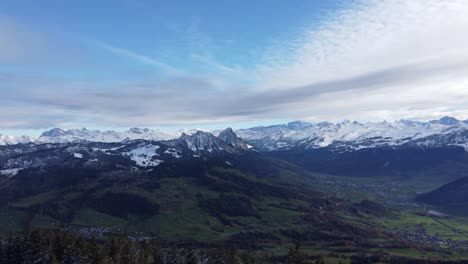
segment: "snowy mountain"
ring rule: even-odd
[[[159,131],[146,128],[132,128],[126,131],[116,132],[118,131],[109,131],[89,130],[85,128],[81,129],[77,129],[63,130],[59,128],[55,128],[44,132],[36,141],[40,143],[66,143],[83,141],[98,142],[120,142],[126,140],[142,139],[147,140],[152,140],[156,141],[161,140],[167,140],[175,138],[179,135],[175,134],[170,134]]]
[[[17,137],[4,135],[0,134],[0,145],[6,145],[23,144],[28,143],[32,141],[33,141],[33,139],[27,136],[19,136]]]
[[[223,131],[219,133],[218,138],[220,139],[229,145],[234,147],[246,150],[247,149],[252,148],[251,146],[247,144],[244,140],[237,136],[237,134],[231,129],[233,128],[228,128]]]
[[[170,140],[161,140],[157,141],[141,139],[112,142],[72,141],[42,144],[21,144],[0,147],[0,174],[12,177],[21,171],[30,169],[50,167],[61,167],[66,166],[70,167],[81,166],[88,168],[128,169],[132,170],[156,167],[164,163],[172,162],[176,160],[186,160],[201,159],[214,156],[229,159],[230,156],[246,152],[249,148],[245,142],[236,136],[231,128],[221,133],[224,137],[216,136],[208,132],[198,131],[191,135],[183,133],[179,138]],[[56,129],[45,133],[44,137],[62,137],[66,131]]]
[[[425,122],[406,120],[361,123],[356,121],[345,121],[337,123],[323,122],[312,123],[299,121],[278,125],[241,129],[234,131],[230,128],[220,131],[180,130],[171,133],[145,128],[134,128],[124,131],[105,131],[82,129],[72,129],[66,130],[55,128],[44,132],[37,140],[26,136],[20,137],[15,137],[0,135],[0,145],[8,145],[31,142],[40,144],[45,143],[99,142],[106,143],[120,142],[132,140],[169,141],[177,142],[190,149],[198,151],[214,151],[228,147],[246,149],[254,147],[262,151],[269,151],[293,149],[309,149],[330,148],[345,151],[357,150],[366,148],[387,147],[393,147],[405,145],[416,145],[424,147],[454,145],[463,147],[468,150],[468,139],[466,135],[468,128],[468,120],[462,121],[452,117],[444,117],[440,119]],[[207,149],[201,149],[202,144]]]
[[[249,149],[248,145],[242,139],[238,137],[230,127],[220,133],[217,137],[211,133],[207,132],[199,131],[191,135],[184,133],[177,139],[169,142],[174,146],[181,149],[188,149],[194,152],[207,152],[211,153],[222,152],[234,153],[245,150]]]
[[[381,122],[374,122],[362,123],[355,121],[345,121],[337,123],[322,122],[318,123],[294,122],[283,125],[278,125],[237,130],[236,133],[250,144],[261,150],[267,151],[297,148],[308,149],[312,149],[328,147],[349,150],[388,146],[398,146],[406,144],[413,143],[423,146],[437,145],[453,145],[466,146],[468,139],[464,134],[468,129],[468,121],[461,121],[451,117],[444,117],[440,119],[427,122],[423,122],[407,120],[401,120],[390,123],[385,121]],[[439,139],[438,143],[433,141]]]
[[[209,132],[201,131],[184,133],[177,137],[147,129],[132,129],[122,132],[86,130],[70,130],[54,129],[44,132],[39,139],[33,142],[28,138],[1,137],[4,146],[0,146],[0,174],[12,177],[22,172],[44,168],[55,168],[68,167],[99,168],[99,170],[149,170],[176,162],[182,164],[191,164],[200,160],[216,159],[227,164],[234,164],[237,155],[252,153],[271,156],[289,161],[314,171],[347,175],[376,175],[398,173],[415,169],[424,169],[428,166],[442,165],[451,162],[455,172],[465,169],[464,161],[468,156],[468,122],[445,118],[426,122],[403,120],[393,122],[361,123],[354,121],[345,121],[338,123],[322,122],[318,123],[294,122],[288,124],[237,130],[229,128],[214,134]]]

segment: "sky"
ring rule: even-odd
[[[219,128],[229,126],[237,128],[286,122],[294,120],[315,121],[339,121],[344,120],[375,121],[405,119],[428,120],[448,115],[468,120],[468,0],[338,0],[316,1],[302,0],[280,1],[255,0],[225,1],[207,0],[193,1],[127,0],[101,1],[43,0],[8,0],[0,2],[0,133],[33,135],[52,127],[72,128],[117,129],[132,127],[171,128]]]

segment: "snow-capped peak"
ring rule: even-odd
[[[435,124],[439,124],[448,126],[452,126],[456,125],[461,122],[461,121],[455,118],[447,116],[444,116],[438,120],[434,120],[430,121],[430,123]]]
[[[220,133],[218,137],[209,132],[198,131],[190,135],[183,133],[178,139],[173,141],[173,145],[177,148],[182,149],[186,148],[194,152],[224,152],[233,153],[249,149],[249,145],[246,144],[242,139],[238,138],[232,129],[228,128]]]
[[[184,133],[177,139],[177,145],[179,146],[186,147],[191,150],[195,152],[202,151],[206,151],[211,152],[217,150],[223,150],[222,141],[209,132],[198,131],[191,135]]]
[[[292,121],[294,122],[289,122],[287,125],[288,128],[296,130],[304,129],[313,125],[312,123],[301,121]]]
[[[346,120],[338,123],[322,122],[316,123],[296,121],[285,124],[248,128],[235,131],[229,128],[222,131],[180,130],[173,133],[164,132],[147,128],[131,128],[125,131],[106,131],[82,129],[68,129],[54,128],[45,132],[36,140],[26,136],[16,137],[0,135],[0,145],[8,145],[31,142],[42,143],[104,142],[102,143],[125,142],[139,139],[153,141],[171,141],[175,144],[182,144],[194,151],[212,151],[228,149],[234,151],[251,148],[250,144],[260,150],[268,150],[287,149],[296,147],[309,148],[320,148],[332,146],[342,147],[348,149],[358,149],[385,146],[396,146],[416,141],[420,143],[432,135],[431,142],[425,145],[449,144],[468,145],[465,141],[464,131],[468,131],[468,120],[462,121],[455,118],[446,116],[439,119],[426,122],[402,119],[394,122],[368,122],[364,123]],[[451,135],[455,133],[459,136],[446,136],[442,137],[433,135]],[[443,143],[432,141],[436,139],[443,140]]]
[[[237,134],[249,143],[263,150],[272,150],[296,147],[313,148],[320,148],[335,145],[341,146],[350,149],[357,149],[384,146],[394,146],[403,144],[413,140],[418,140],[432,135],[453,133],[468,130],[468,124],[452,117],[444,117],[438,120],[424,122],[407,120],[362,123],[355,121],[346,120],[338,123],[296,123],[299,125],[278,125],[266,127],[259,127],[237,130]],[[458,140],[456,144],[461,144]]]
[[[62,129],[58,128],[53,128],[53,129],[46,131],[44,131],[41,135],[41,137],[58,137],[63,135],[66,134],[66,131]]]
[[[4,135],[0,134],[0,145],[10,145],[21,144],[25,144],[35,140],[28,136],[12,136]]]
[[[126,131],[111,131],[89,130],[85,128],[81,129],[73,129],[65,130],[57,128],[42,133],[38,140],[39,143],[65,143],[85,141],[96,142],[120,142],[126,140],[140,139],[157,141],[160,140],[169,140],[177,137],[179,135],[173,135],[159,131],[146,128],[131,128]]]

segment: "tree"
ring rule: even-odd
[[[123,243],[120,258],[120,263],[125,264],[130,264],[135,263],[133,253],[133,248],[131,242],[127,240],[126,239]]]
[[[226,253],[225,249],[221,243],[218,243],[217,248],[208,253],[208,263],[211,264],[226,264],[225,257]]]
[[[324,258],[321,254],[320,256],[318,256],[314,263],[317,264],[325,264]]]
[[[167,259],[166,263],[169,264],[179,264],[181,263],[180,258],[179,250],[177,248],[175,244],[172,244],[172,245],[168,253]]]
[[[194,247],[193,243],[190,243],[186,257],[185,262],[187,264],[198,264],[199,262],[198,254],[197,253]]]
[[[243,263],[241,259],[238,254],[237,249],[233,246],[232,246],[228,249],[227,260],[227,264],[241,264]]]
[[[150,249],[151,247],[151,252],[152,260],[154,264],[162,264],[164,263],[163,258],[161,247],[158,241],[153,241],[151,244]]]
[[[105,258],[102,251],[97,244],[96,240],[93,238],[89,243],[86,250],[90,264],[104,264],[105,262]]]
[[[307,255],[302,252],[299,244],[298,243],[292,248],[290,248],[287,258],[287,264],[307,264],[309,263]]]
[[[2,263],[11,264],[21,263],[22,259],[22,254],[24,251],[23,247],[20,245],[22,245],[22,241],[18,241],[21,239],[19,237],[9,234],[6,241],[5,252],[5,262]]]
[[[110,242],[110,243],[108,246],[108,256],[113,263],[118,263],[120,256],[120,252],[121,250],[120,245],[118,241],[114,239],[113,238]]]

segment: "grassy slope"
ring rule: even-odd
[[[296,199],[287,199],[288,206],[284,206],[285,200],[272,196],[266,196],[252,200],[252,205],[260,216],[225,216],[233,224],[227,225],[199,206],[198,198],[201,194],[204,199],[219,197],[219,192],[198,182],[193,177],[168,177],[158,180],[160,187],[153,190],[147,190],[134,186],[110,185],[98,191],[128,192],[136,194],[161,205],[159,213],[143,220],[130,216],[125,219],[101,213],[86,206],[82,207],[70,222],[70,227],[77,230],[87,227],[111,227],[107,232],[114,233],[127,232],[144,235],[157,235],[171,239],[222,240],[242,231],[270,233],[284,241],[267,241],[261,242],[270,254],[286,254],[291,245],[292,239],[283,235],[280,231],[286,228],[295,228],[299,230],[311,225],[303,220],[305,212],[294,209],[308,206],[307,201]],[[290,185],[300,184],[312,187],[337,196],[349,204],[368,198],[379,201],[397,210],[383,218],[365,214],[358,216],[345,210],[337,213],[342,220],[351,225],[365,225],[372,226],[381,231],[408,231],[424,230],[429,234],[437,235],[445,239],[468,241],[464,233],[457,232],[447,226],[453,227],[468,233],[468,218],[457,218],[437,220],[425,215],[422,208],[411,204],[411,199],[416,193],[431,190],[439,183],[427,180],[428,175],[417,175],[402,182],[390,177],[373,178],[357,177],[343,177],[311,173],[285,162],[278,162],[274,172],[275,182]],[[23,209],[58,200],[67,201],[84,196],[86,190],[96,187],[97,182],[83,182],[71,191],[58,189],[19,199],[10,204],[10,209],[0,212],[0,231],[20,230],[28,220],[35,227],[54,228],[61,226],[57,220],[44,214],[36,214],[31,218]],[[373,246],[367,249],[369,253],[386,252],[394,255],[424,258],[430,257],[455,258],[468,257],[462,250],[450,255],[439,250],[411,248],[388,248],[389,242],[383,234],[369,239]],[[323,241],[311,241],[305,243],[304,248],[308,253],[316,255],[338,252],[344,256],[348,256],[362,249],[356,244],[335,246]],[[211,168],[213,173],[233,175],[256,182],[269,183],[268,179],[262,179],[233,168],[216,166]],[[328,263],[338,263],[341,259],[334,257],[327,257]],[[344,264],[349,260],[341,260]],[[436,175],[429,176],[437,179]]]

